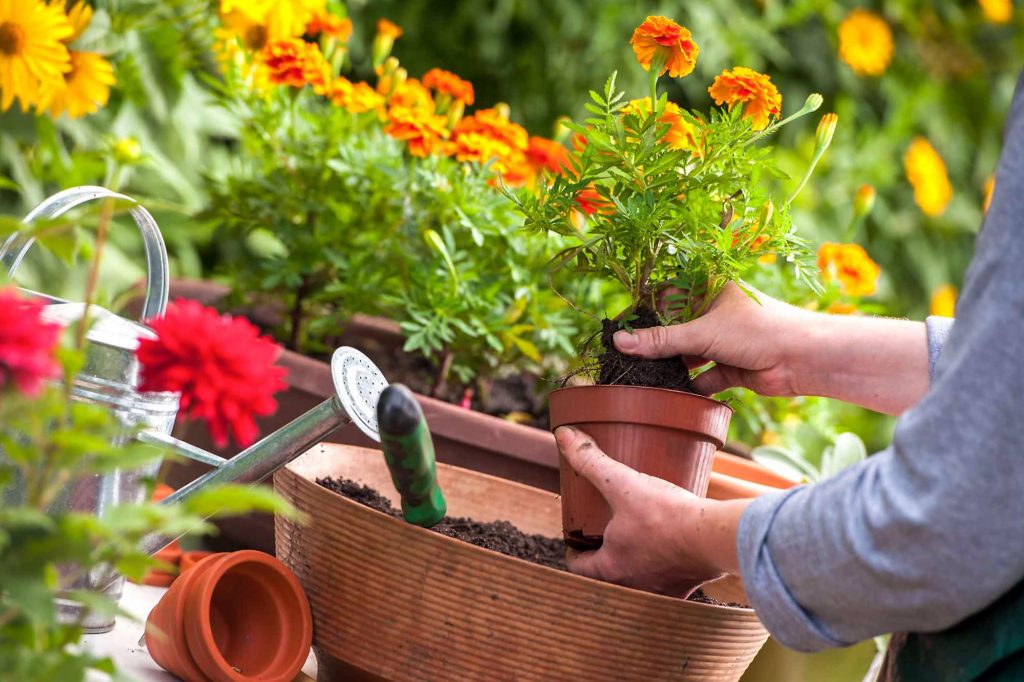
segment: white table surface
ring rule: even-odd
[[[175,682],[178,678],[160,668],[150,656],[144,644],[139,644],[147,616],[166,591],[164,588],[127,583],[120,604],[121,608],[133,615],[136,620],[119,617],[115,627],[111,632],[97,635],[86,635],[83,639],[83,645],[89,650],[99,655],[110,656],[115,662],[120,673],[140,682]],[[316,662],[311,652],[301,672],[316,680]]]

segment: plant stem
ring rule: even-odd
[[[301,338],[301,328],[303,319],[303,306],[305,298],[309,293],[311,282],[309,275],[303,274],[301,283],[295,294],[295,300],[290,315],[291,326],[289,344],[291,350],[298,351]]]
[[[450,372],[454,357],[450,349],[446,347],[443,354],[441,364],[435,377],[435,380],[431,390],[430,397],[437,398],[445,387],[448,375]]]
[[[101,211],[95,247],[95,254],[88,273],[85,292],[84,311],[77,330],[75,342],[75,349],[81,351],[84,347],[85,340],[88,327],[88,317],[98,282],[99,271],[113,213],[113,202],[110,198],[103,202]]]
[[[824,148],[815,153],[803,177],[798,185],[786,200],[784,205],[788,207],[791,203],[802,190],[810,178],[817,164],[824,153]]]

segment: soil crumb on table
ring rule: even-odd
[[[430,530],[434,532],[533,563],[565,571],[567,567],[564,560],[566,547],[562,538],[551,538],[536,534],[526,534],[508,521],[480,522],[465,517],[446,517]],[[327,478],[317,478],[317,484],[365,506],[398,519],[402,518],[401,511],[395,508],[387,497],[370,487],[348,479]],[[699,603],[742,607],[746,605],[734,603],[724,604],[705,594],[701,589],[697,589],[688,599]]]

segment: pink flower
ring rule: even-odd
[[[0,288],[0,391],[13,384],[23,393],[33,396],[40,392],[45,381],[57,376],[61,370],[54,353],[62,330],[60,325],[46,322],[41,319],[44,303],[23,298],[14,287]]]
[[[260,336],[258,329],[244,319],[223,315],[194,301],[178,300],[170,306],[164,316],[150,323],[158,339],[143,339],[136,354],[142,366],[142,391],[172,391],[181,393],[180,407],[188,419],[204,419],[215,443],[220,447],[227,445],[229,433],[239,445],[246,447],[256,440],[258,432],[254,417],[273,414],[278,406],[273,394],[287,386],[283,380],[286,370],[274,364],[282,349],[268,338]]]

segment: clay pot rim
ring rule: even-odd
[[[161,607],[171,592],[176,590],[176,598],[174,602],[168,605],[174,607],[169,619],[172,624],[177,624],[177,629],[180,636],[179,644],[182,649],[181,656],[177,657],[176,663],[183,668],[186,674],[191,675],[204,676],[203,672],[189,650],[184,626],[185,622],[186,597],[191,590],[195,579],[203,572],[198,565],[195,570],[190,571],[171,583],[168,590],[147,617],[146,626],[147,632],[145,637],[149,638],[149,621],[155,611]],[[175,633],[159,631],[154,635],[160,639],[175,640]],[[163,649],[165,642],[157,642],[158,647]],[[147,649],[151,649],[153,644],[147,640]],[[157,662],[159,666],[164,667],[163,663]],[[209,557],[210,561],[215,561],[214,557]],[[222,554],[218,552],[215,556]]]
[[[730,414],[734,412],[733,408],[726,403],[703,395],[670,389],[654,387],[615,385],[605,385],[587,384],[589,385],[565,386],[550,392],[549,396],[557,393],[569,391],[616,390],[630,390],[638,392],[653,392],[676,396],[683,396],[707,403],[712,407],[719,407],[728,410]]]
[[[295,477],[303,484],[307,484],[318,490],[316,494],[324,494],[336,499],[358,513],[364,512],[378,515],[384,519],[386,523],[400,525],[422,535],[425,540],[467,548],[469,552],[485,557],[528,566],[532,569],[548,571],[571,580],[580,580],[598,584],[604,589],[608,589],[644,599],[674,604],[680,608],[718,609],[741,614],[753,614],[753,608],[704,603],[677,598],[627,587],[578,575],[567,570],[563,571],[500,553],[411,524],[350,499],[317,483],[286,467],[286,473]],[[473,472],[483,476],[498,478],[477,472]],[[503,483],[514,483],[516,482],[502,479]],[[516,483],[528,488],[534,487]]]
[[[202,560],[191,570],[184,575],[194,576],[194,580],[205,579],[199,589],[190,589],[181,601],[183,614],[188,601],[193,600],[203,617],[185,622],[186,642],[190,631],[194,632],[202,638],[206,656],[219,668],[219,672],[239,682],[261,679],[266,675],[256,677],[236,672],[215,643],[210,618],[210,607],[213,595],[221,578],[231,569],[247,563],[261,564],[272,569],[285,580],[293,594],[288,595],[289,601],[297,604],[301,612],[301,633],[297,633],[307,645],[301,655],[302,662],[307,658],[312,640],[312,614],[305,592],[292,572],[277,559],[265,553],[254,550],[241,550],[235,552],[217,553]],[[197,665],[202,665],[195,653],[191,654]]]

